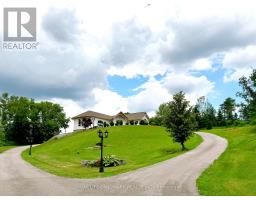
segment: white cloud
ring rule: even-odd
[[[171,96],[168,92],[168,90],[164,88],[160,82],[153,79],[154,80],[150,80],[136,89],[140,91],[138,94],[131,96],[127,98],[128,106],[128,110],[131,112],[136,112],[141,111],[152,112],[156,110],[159,106],[161,103],[166,102],[170,100]]]
[[[128,111],[127,110],[127,103],[126,99],[121,96],[115,92],[109,91],[111,90],[106,90],[95,88],[92,93],[93,93],[95,101],[96,101],[95,105],[91,108],[92,110],[100,112],[111,115],[115,114],[121,111],[124,112]]]
[[[196,77],[189,74],[181,74],[169,73],[163,80],[163,86],[168,89],[169,93],[173,94],[178,92],[181,91],[185,92],[187,95],[188,100],[193,104],[195,103],[198,97],[202,96],[206,96],[211,92],[213,91],[215,83],[214,83],[210,81],[204,76],[202,76]]]
[[[212,63],[209,59],[203,58],[202,58],[195,60],[192,64],[191,69],[194,70],[200,71],[211,70],[212,68]]]
[[[227,70],[224,77],[224,82],[237,81],[240,77],[245,76],[247,76],[251,74],[253,68],[256,68],[256,56],[255,58],[256,46],[254,45],[250,45],[249,47],[236,49],[226,53],[223,62],[223,68]]]

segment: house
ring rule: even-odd
[[[143,120],[147,122],[149,121],[149,118],[146,112],[128,113],[126,113],[120,112],[113,116],[100,113],[92,111],[87,111],[85,112],[73,117],[72,119],[74,122],[74,131],[84,129],[83,125],[82,124],[82,120],[85,118],[90,118],[92,123],[92,124],[89,128],[100,126],[101,126],[104,124],[108,124],[108,125],[112,124],[117,125],[117,124],[121,125],[132,124],[133,122],[136,124],[138,124]]]

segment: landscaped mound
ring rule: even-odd
[[[159,162],[176,156],[185,152],[181,150],[180,144],[171,142],[173,141],[168,135],[163,127],[153,126],[137,126],[121,126],[108,128],[109,133],[109,137],[104,140],[104,155],[115,155],[120,159],[125,160],[126,164],[113,167],[109,167],[105,169],[105,173],[98,173],[99,169],[95,167],[85,167],[80,163],[84,160],[98,160],[100,157],[100,148],[95,148],[95,144],[99,142],[100,140],[97,133],[97,129],[90,130],[79,132],[47,142],[32,149],[32,156],[29,156],[27,150],[22,154],[23,158],[35,166],[54,174],[61,176],[83,178],[109,176],[114,175],[132,170]],[[185,144],[188,149],[194,149],[202,140],[200,136],[195,135]]]
[[[106,167],[115,167],[120,165],[124,165],[125,163],[125,161],[118,158],[114,155],[108,155],[103,157],[103,166]],[[101,160],[99,159],[97,160],[84,160],[83,159],[82,164],[88,167],[100,167],[101,163]]]

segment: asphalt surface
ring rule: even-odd
[[[196,184],[196,180],[205,169],[216,159],[217,159],[227,146],[227,142],[224,138],[211,134],[199,132],[199,134],[204,140],[197,148],[179,156],[156,164],[133,171],[115,176],[106,178],[86,179],[78,179],[59,177],[48,173],[34,167],[23,160],[20,155],[23,150],[28,147],[19,147],[12,149],[0,154],[0,195],[30,196],[47,195],[59,196],[70,195],[145,195],[198,195]]]

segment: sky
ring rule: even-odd
[[[97,0],[91,1],[84,0],[78,1],[34,1],[16,0],[8,1],[0,0],[0,23],[3,23],[3,7],[35,7],[37,11],[37,40],[39,44],[38,49],[22,51],[13,50],[5,51],[0,49],[0,92],[7,92],[13,95],[20,95],[30,97],[38,101],[45,100],[54,102],[62,105],[69,118],[87,110],[91,110],[113,115],[120,111],[127,112],[137,112],[144,111],[153,117],[160,104],[171,100],[173,94],[182,90],[186,93],[186,97],[193,105],[200,96],[206,96],[216,109],[228,96],[240,101],[235,94],[240,90],[238,79],[242,76],[248,76],[256,65],[256,16],[254,2],[246,0],[229,1],[187,0],[142,0],[130,1],[115,0],[101,1]],[[0,24],[0,42],[3,42],[3,26]],[[72,130],[72,124],[69,129]]]

